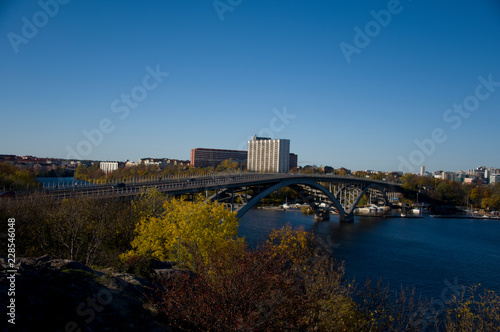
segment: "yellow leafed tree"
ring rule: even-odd
[[[160,216],[146,216],[142,217],[136,228],[136,236],[131,244],[133,249],[121,257],[125,259],[137,255],[162,260],[176,260],[192,267],[194,254],[198,254],[204,261],[215,252],[221,253],[233,241],[240,241],[244,240],[238,237],[238,220],[235,213],[228,210],[222,205],[208,201],[203,201],[201,195],[193,202],[174,198],[166,200],[163,205],[163,210]]]

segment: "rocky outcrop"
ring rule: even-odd
[[[12,298],[15,298],[15,327],[14,331],[36,331],[40,330],[55,331],[168,331],[172,330],[158,322],[154,311],[148,304],[151,297],[155,295],[154,289],[159,286],[134,275],[113,273],[109,270],[96,271],[76,261],[60,259],[51,259],[48,255],[38,258],[22,258],[17,260],[15,268],[17,272],[15,276],[15,295],[9,294],[13,274],[7,272],[8,268],[6,257],[0,257],[0,263],[2,267],[0,274],[0,300],[3,313]],[[162,268],[162,272],[168,275],[172,269]],[[4,312],[2,325],[7,323]]]

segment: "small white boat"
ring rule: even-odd
[[[386,209],[385,206],[378,206],[374,204],[371,204],[369,208],[370,210],[370,212],[374,212],[379,213],[385,212]]]
[[[286,201],[282,206],[283,209],[285,210],[290,208],[290,207],[287,203],[287,198]]]
[[[359,213],[370,213],[370,208],[368,207],[358,207],[360,208],[356,208],[356,212]]]

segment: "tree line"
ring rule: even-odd
[[[155,165],[140,164],[138,165],[120,168],[106,174],[103,170],[101,170],[98,163],[91,165],[79,164],[75,171],[75,179],[92,182],[96,182],[102,180],[112,181],[115,180],[128,180],[139,179],[153,176],[159,178],[164,178],[176,176],[196,176],[209,174],[215,172],[221,172],[242,170],[238,163],[233,161],[231,158],[222,162],[216,167],[197,167],[195,168],[183,165],[168,165],[162,169]]]
[[[478,209],[483,209],[487,211],[500,211],[500,183],[494,183],[486,185],[480,184],[466,184],[461,182],[416,175],[407,173],[400,178],[402,187],[415,193],[421,193],[441,204],[445,205],[467,207]]]
[[[21,169],[17,167],[6,162],[0,162],[0,190],[12,190],[25,189],[29,187],[33,188],[38,186],[35,177],[35,173],[32,171]]]

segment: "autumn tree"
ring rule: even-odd
[[[476,187],[472,189],[470,193],[470,199],[472,204],[476,206],[480,205],[481,203],[482,194],[480,188],[478,187]]]
[[[147,189],[142,189],[141,194],[135,198],[132,202],[133,212],[138,221],[142,219],[142,218],[159,217],[163,211],[163,207],[166,197],[163,193],[154,188],[149,188]]]
[[[238,169],[239,164],[231,159],[233,158],[231,158],[221,162],[217,167],[216,170],[219,171],[233,171]]]
[[[83,164],[78,165],[75,171],[75,176],[74,174],[75,179],[79,180],[92,181],[98,180],[105,177],[106,175],[102,169],[100,169],[99,163],[98,165],[97,163],[87,167]]]
[[[136,214],[132,213],[130,203],[92,197],[77,197],[60,200],[42,193],[35,193],[22,199],[16,200],[5,200],[0,207],[0,215],[16,219],[16,253],[21,257],[34,257],[48,254],[54,258],[73,259],[86,264],[110,264],[117,260],[118,255],[129,249],[132,240]]]
[[[17,190],[17,188],[22,188],[26,189],[27,186],[36,187],[37,183],[35,179],[34,173],[27,170],[23,170],[6,162],[2,162],[0,165],[0,190],[3,190],[5,187],[5,190]]]
[[[454,181],[442,180],[437,186],[433,195],[433,197],[445,203],[450,204],[459,205],[463,203],[464,192],[461,184]]]
[[[194,202],[173,198],[164,201],[163,210],[159,216],[150,215],[142,217],[136,228],[136,236],[132,242],[132,250],[122,256],[123,259],[136,255],[162,260],[180,260],[188,266],[193,267],[193,258],[195,254],[205,259],[215,252],[220,252],[233,241],[242,241],[237,238],[238,226],[238,220],[235,213],[227,209],[222,205],[208,201],[204,201],[199,195]]]

